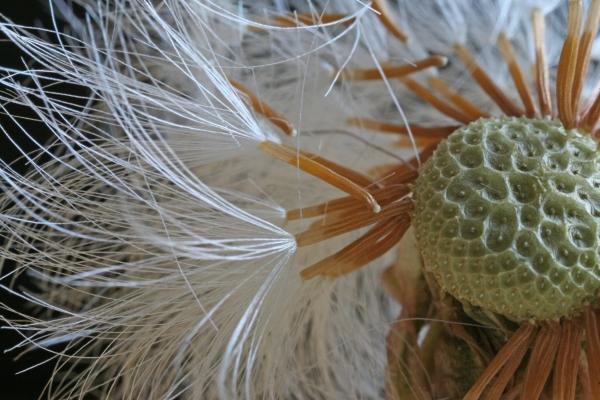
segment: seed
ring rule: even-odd
[[[434,264],[438,260],[447,260],[433,273],[441,287],[457,298],[490,311],[504,315],[514,320],[546,320],[560,318],[582,310],[585,299],[594,298],[600,288],[600,279],[594,274],[595,262],[589,262],[586,252],[600,253],[599,239],[596,226],[600,224],[599,212],[587,203],[599,185],[598,181],[586,177],[600,175],[600,155],[596,153],[594,140],[576,130],[566,130],[559,122],[521,118],[491,118],[481,119],[461,128],[449,136],[448,141],[456,140],[453,146],[439,146],[434,157],[425,163],[414,187],[414,197],[417,204],[414,222],[420,248],[426,266]],[[435,184],[429,177],[434,167],[434,158],[436,163],[454,164],[456,168],[453,175],[438,193],[440,201],[433,207],[428,196]],[[569,168],[581,152],[560,152],[565,146],[589,149],[592,171],[584,173],[578,168]],[[526,148],[509,144],[511,136],[530,143],[534,147],[554,150],[552,158],[546,154],[537,154]],[[528,170],[518,162],[527,156],[536,167]],[[431,213],[437,223],[420,223],[426,213]],[[454,138],[470,137],[470,148]],[[481,156],[475,164],[468,162],[472,153]],[[448,263],[459,267],[464,261],[468,268],[454,268],[450,274]],[[445,211],[450,204],[458,210],[450,216]],[[443,237],[439,235],[448,221],[453,221]],[[550,291],[547,281],[561,287]],[[483,277],[487,291],[473,290],[482,286]],[[581,295],[573,296],[574,289],[586,291]],[[539,174],[551,174],[551,179],[541,178]],[[455,158],[463,159],[462,163],[453,162]],[[439,236],[444,240],[428,240]],[[450,240],[461,244],[449,245]],[[502,194],[506,189],[512,196]],[[578,196],[572,195],[576,187]],[[420,203],[429,204],[424,209]]]

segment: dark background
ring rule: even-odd
[[[4,350],[14,345],[20,340],[20,336],[6,329],[5,325],[0,319],[0,400],[30,400],[37,399],[51,375],[53,366],[52,362],[40,366],[21,374],[16,373],[21,370],[44,361],[48,358],[48,354],[37,351],[15,360],[18,351],[5,354]],[[22,25],[52,27],[47,5],[47,0],[0,0],[0,14],[5,18]],[[26,58],[16,47],[7,42],[5,37],[0,33],[0,65],[5,67],[22,68],[23,62]],[[17,156],[17,151],[0,131],[0,157],[6,161],[13,161]],[[32,312],[22,302],[9,295],[4,291],[0,291],[0,302],[20,311]],[[0,122],[10,134],[12,130],[18,142],[26,148],[32,148],[20,136],[6,115],[0,113]],[[26,128],[35,133],[38,138],[48,137],[49,133],[42,125],[32,122],[22,121]],[[8,111],[27,116],[27,109],[12,107]],[[17,283],[17,287],[30,287],[31,283],[22,278]],[[21,171],[25,171],[25,166],[17,163],[17,168]],[[0,313],[6,316],[6,312],[0,309]],[[0,273],[7,273],[6,269]],[[3,90],[1,82],[0,90]]]

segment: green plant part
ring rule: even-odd
[[[595,300],[600,286],[600,268],[598,264],[600,209],[600,157],[594,140],[576,130],[567,130],[559,122],[521,118],[494,118],[479,120],[457,130],[438,146],[434,154],[423,166],[413,192],[416,207],[413,218],[417,240],[427,270],[433,273],[441,288],[461,301],[504,316],[516,321],[530,320],[537,321],[556,319],[580,314],[584,307]]]

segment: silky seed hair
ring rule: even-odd
[[[600,13],[600,2],[569,1],[568,19],[564,2],[419,2],[226,2],[169,0],[155,6],[145,1],[79,2],[87,11],[85,20],[70,19],[74,34],[57,33],[57,44],[43,40],[39,30],[3,22],[1,31],[40,65],[19,71],[3,68],[1,101],[29,106],[53,133],[53,146],[47,147],[26,130],[3,131],[6,137],[27,136],[40,150],[24,155],[33,169],[23,176],[4,163],[1,171],[3,258],[17,262],[17,270],[5,272],[4,280],[26,273],[39,283],[41,295],[5,286],[1,288],[48,311],[8,321],[26,338],[13,351],[39,346],[58,362],[48,393],[53,398],[82,398],[91,392],[102,398],[379,398],[399,395],[398,381],[405,380],[412,396],[435,395],[438,387],[421,363],[410,378],[405,376],[395,334],[406,329],[400,322],[416,317],[420,264],[423,243],[397,246],[401,239],[411,240],[416,203],[413,188],[423,166],[447,136],[483,118],[489,120],[503,116],[555,121],[565,129],[593,138],[600,110],[597,92],[587,77],[598,75],[590,61]],[[554,368],[553,396],[568,399],[576,388],[580,342],[586,342],[587,377],[599,373],[600,347],[595,310],[587,307],[576,319],[520,324],[469,391],[466,398],[498,395],[513,389],[508,380],[529,351],[529,362],[519,386],[523,398],[538,398]],[[89,102],[55,93],[47,82],[63,82],[89,88]],[[581,380],[584,389],[600,397],[598,382]],[[405,345],[416,350],[418,341],[411,339]],[[61,1],[52,10],[68,9]]]

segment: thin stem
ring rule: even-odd
[[[447,116],[458,121],[466,124],[472,122],[474,119],[449,105],[437,97],[427,88],[411,78],[401,78],[401,82],[411,91],[442,113]]]
[[[427,78],[429,83],[432,87],[443,95],[449,100],[460,110],[474,120],[481,118],[486,118],[490,116],[490,114],[482,110],[468,99],[461,95],[440,78],[432,75]]]
[[[384,254],[398,243],[410,225],[410,218],[407,213],[402,217],[389,219],[376,224],[363,236],[332,255],[308,267],[301,271],[301,277],[304,279],[311,279],[320,275],[331,277],[337,277],[351,272],[365,265]]]
[[[573,110],[573,88],[575,77],[577,62],[580,33],[581,31],[583,8],[581,0],[569,0],[569,13],[567,25],[567,36],[564,42],[559,61],[557,72],[557,84],[556,82],[558,112],[559,118],[566,128],[573,128],[575,124],[575,114]]]
[[[560,326],[556,323],[550,323],[549,325],[542,327],[537,337],[526,369],[523,386],[522,399],[538,399],[542,392],[553,367],[556,353],[561,337],[561,333]]]
[[[253,110],[266,118],[274,125],[281,129],[285,133],[290,136],[295,136],[296,131],[292,123],[286,119],[265,102],[260,99],[260,98],[244,85],[236,81],[230,79],[229,81],[234,88],[235,88],[247,98]]]
[[[316,14],[318,15],[307,13],[294,13],[296,14],[272,16],[271,20],[277,23],[281,26],[286,26],[293,27],[303,25],[310,26],[318,24],[323,24],[334,23],[347,17],[347,15],[341,14]],[[354,21],[354,18],[350,18],[344,23],[350,23]]]
[[[589,373],[590,381],[590,392],[594,399],[600,399],[600,328],[597,313],[590,308],[586,311],[585,318],[585,326],[587,347],[586,352]]]
[[[396,23],[388,7],[386,0],[372,0],[372,9],[379,13],[378,17],[380,21],[390,33],[402,42],[406,42],[408,38],[406,34]]]
[[[362,200],[370,206],[375,213],[379,212],[381,208],[370,193],[347,176],[343,175],[327,166],[304,155],[295,149],[268,141],[264,141],[259,146],[264,152],[273,156],[309,174],[314,176],[335,187]]]
[[[548,65],[546,60],[545,37],[545,21],[541,9],[535,9],[533,13],[533,24],[534,40],[536,59],[535,63],[536,77],[536,84],[541,116],[552,116],[552,104],[549,77]]]
[[[581,349],[581,339],[583,331],[579,320],[564,321],[562,325],[561,340],[559,346],[554,373],[553,382],[553,397],[558,399],[569,400],[574,400],[576,395],[577,379]]]
[[[533,336],[535,329],[532,324],[524,323],[520,327],[511,337],[505,345],[499,351],[486,368],[477,381],[465,396],[463,400],[476,400],[480,399],[482,394],[490,382],[497,374],[501,369],[505,365],[516,355],[518,356],[518,350],[524,347],[527,348]]]
[[[507,116],[522,116],[524,113],[492,80],[485,70],[479,66],[474,57],[466,47],[459,43],[454,46],[457,55],[469,70],[473,78],[488,95],[503,111]]]
[[[533,336],[529,336],[529,341],[516,349],[515,350],[513,355],[502,368],[497,378],[490,387],[486,395],[486,400],[499,400],[501,397],[511,379],[513,379],[516,371],[520,365],[528,349],[529,344]]]
[[[581,93],[589,65],[589,60],[592,48],[593,41],[597,34],[600,21],[600,0],[592,0],[589,8],[587,21],[584,26],[584,30],[581,36],[580,41],[573,85],[572,90],[572,97],[571,112],[577,117]]]
[[[327,220],[323,223],[318,223],[296,236],[297,245],[301,247],[320,242],[364,227],[378,222],[404,214],[411,209],[411,205],[410,201],[401,201],[392,204],[388,207],[384,208],[381,213],[375,214],[370,211],[354,212],[341,212],[334,216],[328,216]]]
[[[288,211],[286,216],[288,221],[302,219],[312,218],[326,214],[345,212],[356,212],[364,209],[364,205],[362,201],[353,196],[339,198],[315,205],[307,207],[295,209]],[[409,193],[410,189],[408,185],[399,184],[387,187],[371,192],[378,203],[383,207],[391,202],[401,198]]]
[[[405,76],[431,67],[441,67],[447,64],[447,58],[442,56],[431,56],[411,63],[396,65],[382,65],[381,70],[377,68],[361,69],[348,69],[343,71],[341,75],[341,80],[381,80],[385,77],[386,79],[397,78]]]
[[[519,65],[513,48],[510,42],[504,33],[501,33],[498,38],[498,47],[504,59],[507,64],[514,83],[516,87],[525,108],[525,114],[530,118],[535,117],[535,108],[529,87],[525,81],[522,71]]]

